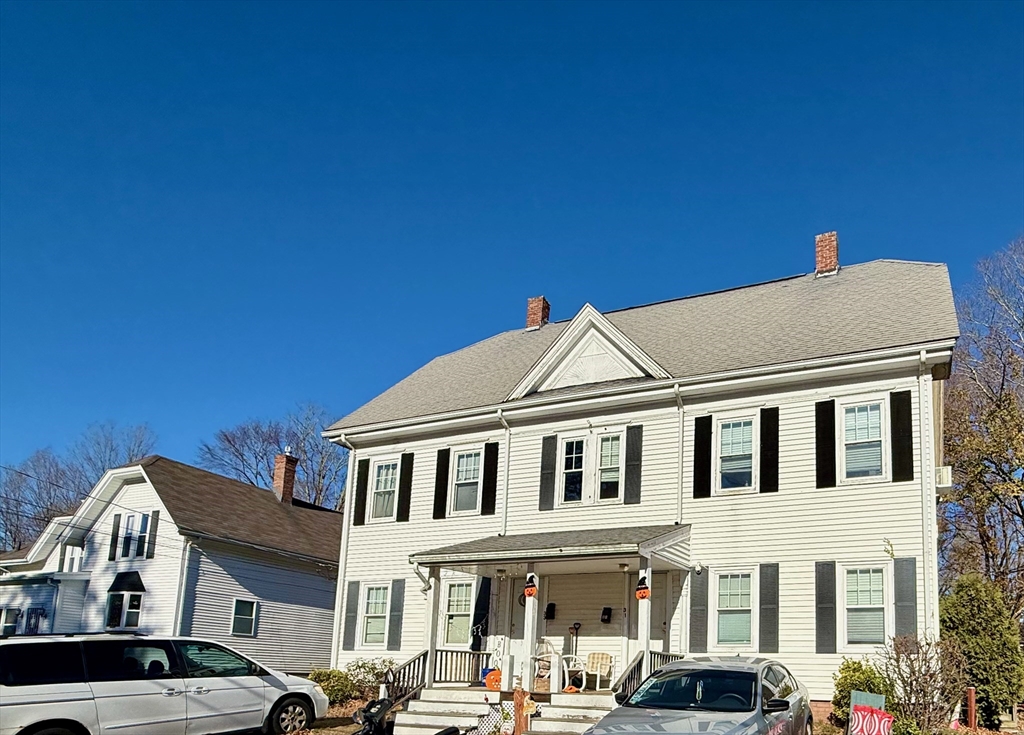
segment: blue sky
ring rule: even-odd
[[[813,234],[838,229],[842,263],[885,257],[949,262],[955,286],[970,277],[974,261],[1024,232],[1024,3],[991,1],[967,3],[499,3],[0,3],[0,462],[15,463],[39,446],[63,447],[93,421],[149,422],[164,454],[191,462],[198,441],[248,417],[279,417],[303,400],[323,403],[339,418],[433,357],[523,323],[527,296],[546,294],[555,319],[569,318],[587,301],[605,310],[806,272],[813,267]]]

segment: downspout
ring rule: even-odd
[[[57,618],[57,613],[60,596],[61,588],[59,583],[55,583],[51,576],[45,580],[49,586],[54,587],[52,613],[52,617],[50,620],[50,633],[52,634],[56,633],[54,628]]]
[[[330,664],[332,668],[337,668],[338,662],[338,654],[341,644],[341,629],[343,618],[343,605],[346,586],[345,582],[347,553],[352,517],[354,513],[354,502],[351,502],[351,492],[353,484],[353,480],[357,466],[355,449],[343,434],[332,440],[349,449],[349,458],[344,497],[344,508],[342,536],[339,552],[339,561],[336,591],[335,609]]]
[[[679,434],[677,475],[678,479],[677,512],[676,525],[681,525],[683,518],[683,492],[684,494],[683,472],[684,419],[683,404],[679,383],[675,383],[673,390],[678,410],[678,414]]]
[[[926,636],[938,633],[933,624],[933,616],[936,605],[933,597],[935,586],[934,576],[937,571],[937,551],[932,541],[937,533],[937,517],[934,486],[935,472],[933,457],[931,395],[926,377],[930,374],[927,365],[927,353],[923,348],[920,352],[920,360],[918,382],[919,422],[921,429],[919,433],[921,469],[923,552],[924,596],[923,614],[925,623],[924,628]]]
[[[511,452],[511,430],[509,425],[503,414],[502,409],[497,409],[497,419],[501,423],[505,430],[505,441],[506,451],[503,486],[502,518],[499,536],[505,536],[507,531],[509,488],[509,475]]]
[[[421,567],[417,562],[413,566],[414,572],[423,584],[420,592],[424,594],[428,593],[431,587],[431,580],[422,574]]]
[[[187,582],[187,572],[192,545],[191,539],[186,537],[184,540],[179,572],[177,603],[172,631],[174,635],[182,635],[182,629],[184,614],[185,591]]]

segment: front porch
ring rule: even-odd
[[[415,554],[409,557],[425,584],[427,599],[426,650],[395,672],[403,688],[480,685],[487,669],[500,670],[500,690],[507,692],[517,687],[533,692],[608,691],[643,678],[664,659],[682,657],[684,621],[683,585],[689,570],[689,525],[567,531],[492,537]],[[443,574],[476,576],[479,590],[486,585],[486,614],[473,619],[471,650],[445,645],[453,621],[450,587],[459,581],[443,580]]]

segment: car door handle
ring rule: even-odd
[[[201,686],[197,686],[189,690],[189,693],[201,695],[208,694],[210,691],[210,689]]]
[[[178,696],[182,694],[182,690],[177,688],[166,688],[161,691],[163,696],[168,697]]]

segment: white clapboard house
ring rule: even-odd
[[[713,654],[776,657],[823,703],[832,697],[832,675],[843,658],[869,654],[895,634],[935,635],[938,621],[935,491],[945,475],[941,457],[942,391],[958,329],[947,269],[942,264],[885,260],[839,267],[837,236],[832,232],[817,237],[815,273],[605,313],[585,304],[570,321],[550,322],[545,298],[529,299],[525,328],[507,331],[432,361],[328,429],[327,437],[353,451],[335,621],[333,663],[384,654],[409,664],[399,670],[399,686],[427,688],[398,723],[406,731],[432,728],[431,701],[461,699],[475,712],[474,692],[438,693],[442,684],[474,684],[482,668],[502,668],[506,687],[517,680],[530,690],[581,682],[576,669],[612,659],[611,682],[637,677],[672,658]],[[536,729],[582,730],[588,717],[569,718],[580,701],[555,697]],[[609,688],[590,674],[587,687]],[[642,579],[650,595],[637,600]]]
[[[301,674],[329,664],[342,515],[292,498],[296,458],[281,454],[276,461],[273,492],[156,455],[106,473],[73,515],[54,519],[31,547],[0,555],[0,635],[118,631],[154,635],[193,635],[222,641],[272,667]]]

